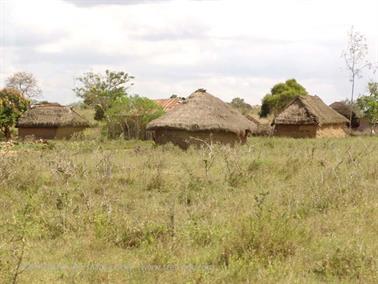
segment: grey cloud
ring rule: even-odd
[[[189,40],[197,40],[206,38],[209,39],[206,33],[207,29],[201,26],[190,26],[192,27],[179,28],[172,30],[166,30],[149,32],[145,32],[139,35],[138,34],[129,36],[132,39],[146,41],[156,42],[161,41],[166,41]]]
[[[20,29],[16,30],[12,29],[12,32],[5,32],[4,36],[1,37],[0,43],[0,47],[30,47],[37,46],[42,44],[49,43],[56,41],[65,37],[66,33],[62,32],[46,33],[34,33],[30,31]]]
[[[64,1],[69,2],[81,7],[86,7],[102,5],[132,5],[150,3],[166,1],[173,1],[171,0],[66,0]]]
[[[63,1],[69,2],[81,7],[88,7],[102,5],[133,5],[150,3],[163,2],[176,1],[174,0],[65,0]],[[217,0],[188,0],[191,1],[219,1]]]
[[[128,56],[116,54],[106,54],[92,50],[82,49],[71,49],[63,51],[64,52],[54,53],[41,52],[31,48],[13,48],[14,52],[17,56],[16,55],[15,63],[21,65],[36,64],[34,63],[43,64],[57,65],[74,66],[82,66],[105,65],[112,65],[127,64],[132,61],[134,62],[138,60],[138,58],[133,56]]]

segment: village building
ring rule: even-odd
[[[343,137],[347,136],[347,126],[348,120],[343,116],[328,106],[317,96],[312,96],[309,95],[305,96],[299,96],[289,103],[286,107],[274,120],[274,136],[280,136],[298,138],[309,138],[332,137]]]
[[[351,121],[351,125],[352,129],[357,129],[360,125],[360,118],[358,114],[352,109],[351,105],[349,105],[345,102],[341,101],[337,102],[335,102],[330,105],[330,107],[346,118],[347,118],[348,122],[348,127],[350,127],[350,119]]]
[[[251,134],[254,136],[270,136],[273,134],[272,119],[274,118],[270,117],[261,117],[257,114],[248,114],[247,113],[246,118],[256,124],[257,128],[258,129]]]
[[[203,89],[199,89],[192,94],[178,107],[159,118],[150,122],[147,126],[148,130],[154,131],[154,139],[156,143],[161,144],[172,143],[186,150],[191,144],[200,145],[204,143],[217,143],[233,145],[236,143],[245,143],[248,135],[257,129],[256,124],[246,118],[238,111],[214,96],[208,93]]]
[[[21,138],[31,137],[37,139],[67,139],[72,137],[72,135],[83,130],[89,126],[88,121],[83,118],[70,107],[64,106],[54,103],[35,104],[21,116],[16,126],[18,129],[18,136]]]
[[[165,112],[169,112],[176,108],[177,107],[181,106],[185,99],[177,97],[173,98],[165,99],[155,99],[154,102],[160,106],[162,107]]]

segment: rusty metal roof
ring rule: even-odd
[[[172,98],[168,99],[156,99],[154,100],[157,104],[161,106],[165,112],[169,112],[178,106],[182,104],[183,100],[184,99],[178,98]]]

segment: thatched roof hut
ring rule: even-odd
[[[318,96],[311,96],[300,96],[296,98],[286,106],[286,108],[275,118],[274,123],[275,130],[274,131],[275,135],[279,136],[300,137],[344,137],[346,134],[347,119],[331,108],[326,105]]]
[[[256,136],[271,136],[273,133],[272,120],[273,118],[271,117],[267,118],[263,117],[263,118],[258,116],[260,115],[256,114],[248,114],[246,115],[247,119],[251,121],[257,125],[257,130],[253,132],[253,135]]]
[[[352,121],[351,119],[352,124],[352,128],[358,128],[360,125],[360,119],[356,112],[354,110],[353,112],[352,106],[347,104],[346,102],[340,101],[339,102],[335,102],[330,105],[330,107],[346,118],[348,119],[348,128],[349,126],[351,113],[352,115]]]
[[[192,94],[185,100],[181,106],[167,113],[161,117],[151,122],[147,125],[147,129],[155,131],[155,141],[162,144],[171,142],[185,148],[196,141],[202,140],[228,144],[233,144],[236,142],[245,142],[248,134],[256,130],[256,124],[250,121],[239,112],[216,97],[208,93],[203,89],[199,89]]]
[[[22,138],[28,136],[33,136],[36,138],[46,139],[63,138],[69,138],[75,133],[89,127],[89,123],[71,108],[69,107],[54,103],[46,103],[34,105],[20,117],[16,126],[19,130],[19,136]]]

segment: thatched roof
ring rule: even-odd
[[[263,117],[261,117],[257,114],[247,114],[246,117],[251,121],[257,124],[258,125],[271,125],[273,121],[273,116]]]
[[[339,102],[335,102],[330,105],[330,107],[346,118],[348,119],[348,127],[349,125],[349,121],[351,117],[351,113],[352,115],[352,128],[358,128],[360,124],[360,119],[359,114],[355,112],[352,108],[352,106],[347,104],[346,102],[340,101]]]
[[[83,118],[71,108],[54,103],[46,103],[44,104],[34,105],[21,116],[18,121],[17,126],[23,128],[44,127],[51,128],[67,126],[74,127],[88,127],[89,125],[88,121]]]
[[[344,102],[334,102],[334,103],[329,105],[330,107],[339,113],[348,118],[350,116],[351,111],[353,115],[358,116],[356,112],[352,111],[352,107]]]
[[[262,118],[257,114],[248,114],[246,115],[247,119],[257,124],[257,130],[252,134],[255,136],[270,136],[273,132],[272,122],[273,118],[272,116],[268,117],[264,117]]]
[[[329,124],[338,124],[347,123],[348,121],[345,117],[326,105],[318,96],[312,96],[308,95],[306,96],[300,96],[294,99],[274,120],[274,124],[291,124],[293,125],[310,124],[324,125]]]
[[[230,132],[240,135],[245,135],[246,131],[252,132],[256,130],[256,124],[250,121],[239,112],[219,99],[208,93],[204,89],[199,89],[189,96],[180,107],[176,108],[157,119],[152,121],[147,125],[147,129],[151,130],[162,129],[176,129],[190,131],[204,131],[208,130]]]

